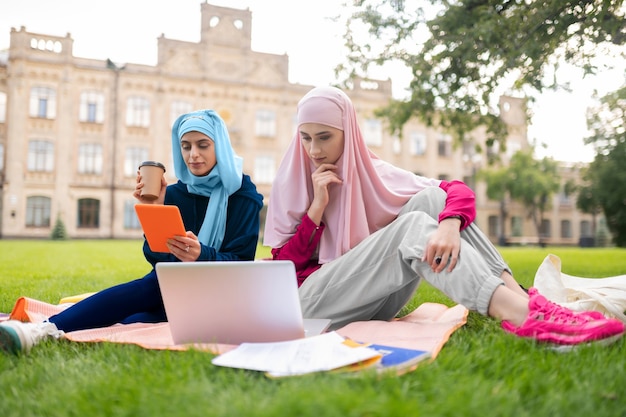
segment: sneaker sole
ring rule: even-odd
[[[0,350],[12,354],[18,354],[22,349],[20,338],[15,329],[8,327],[0,326]]]
[[[575,349],[585,346],[607,346],[614,343],[619,340],[625,335],[622,333],[602,339],[571,345],[567,345],[551,344],[547,347],[551,350],[561,353],[565,353],[573,351]]]

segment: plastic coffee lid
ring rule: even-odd
[[[139,167],[140,168],[143,166],[153,166],[158,167],[164,170],[165,172],[165,167],[162,163],[155,161],[143,161]]]

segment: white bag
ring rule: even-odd
[[[561,261],[559,257],[551,254],[546,257],[535,275],[534,286],[543,296],[556,303],[575,311],[586,311],[591,310],[600,311],[608,317],[614,317],[626,323],[626,275],[602,278],[585,278],[572,276],[561,273]]]

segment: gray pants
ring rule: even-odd
[[[430,187],[412,197],[403,208],[397,219],[386,227],[374,233],[342,256],[324,265],[308,277],[299,289],[300,298],[304,317],[332,319],[331,329],[336,329],[354,321],[392,319],[412,297],[420,282],[423,278],[454,301],[486,316],[493,292],[504,283],[500,278],[502,271],[511,271],[496,249],[474,223],[461,232],[461,248],[458,262],[451,274],[445,270],[436,274],[428,264],[422,261],[428,239],[438,226],[437,216],[445,206],[446,193],[438,187]]]

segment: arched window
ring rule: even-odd
[[[78,205],[77,228],[99,228],[99,213],[100,201],[96,199],[88,198],[78,199]]]

